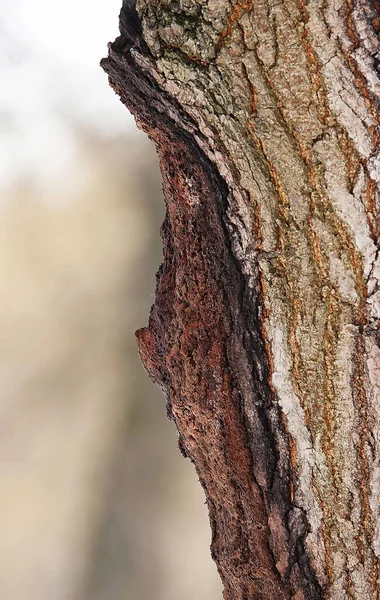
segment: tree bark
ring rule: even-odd
[[[138,0],[137,13],[132,2],[124,2],[120,20],[121,35],[109,48],[109,57],[101,62],[113,88],[157,146],[168,213],[162,228],[164,260],[157,276],[156,297],[147,328],[137,331],[139,354],[149,373],[165,392],[168,412],[178,428],[180,449],[194,464],[207,498],[212,532],[212,554],[224,584],[225,600],[379,599],[380,515],[380,334],[379,187],[380,177],[379,126],[380,0]]]

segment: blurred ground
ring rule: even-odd
[[[138,360],[133,331],[146,323],[153,298],[155,272],[162,258],[158,229],[164,213],[155,151],[145,137],[136,131],[126,110],[119,105],[97,64],[96,43],[87,43],[86,60],[78,61],[79,44],[86,40],[85,18],[70,21],[61,11],[75,10],[73,1],[48,7],[47,1],[3,0],[0,36],[2,81],[8,84],[0,91],[0,385],[0,600],[206,600],[220,600],[220,584],[209,554],[210,533],[203,495],[192,468],[177,450],[174,426],[166,419],[164,398],[149,381]],[[105,3],[76,0],[77,14],[87,14],[91,4],[102,49],[115,34],[106,30]],[[116,20],[117,3],[111,0],[106,10]],[[86,82],[78,89],[79,71]],[[40,9],[38,20],[30,11]]]

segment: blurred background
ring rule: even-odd
[[[155,274],[161,260],[159,227],[165,213],[155,150],[111,90],[98,63],[117,34],[117,19],[121,0],[0,0],[0,337],[0,600],[213,600],[221,599],[221,586],[209,553],[210,535],[204,497],[191,464],[179,455],[174,425],[166,419],[164,398],[148,379],[137,357],[133,331],[145,325],[154,296]]]

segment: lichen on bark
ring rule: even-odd
[[[168,213],[163,228],[164,256],[148,328],[138,332],[139,353],[148,370],[167,395],[169,413],[178,427],[182,451],[193,461],[206,494],[213,534],[212,552],[225,585],[226,600],[284,597],[288,599],[379,599],[380,517],[379,501],[380,477],[380,356],[378,328],[380,314],[379,211],[379,55],[380,4],[366,0],[264,0],[236,2],[209,0],[138,0],[137,13],[125,2],[121,15],[121,36],[110,46],[109,57],[102,62],[112,86],[156,144],[161,164]]]

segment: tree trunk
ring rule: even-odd
[[[101,62],[114,89],[135,116],[138,124],[155,142],[160,159],[168,214],[162,227],[164,260],[157,277],[156,299],[146,328],[137,332],[139,353],[149,373],[166,393],[168,413],[178,426],[180,450],[193,461],[206,495],[212,531],[212,553],[224,584],[225,600],[292,599],[372,600],[380,598],[380,333],[379,187],[380,177],[379,129],[380,0],[172,0],[138,0],[137,13],[132,2],[125,2],[121,14],[121,35],[109,48],[109,57]]]

